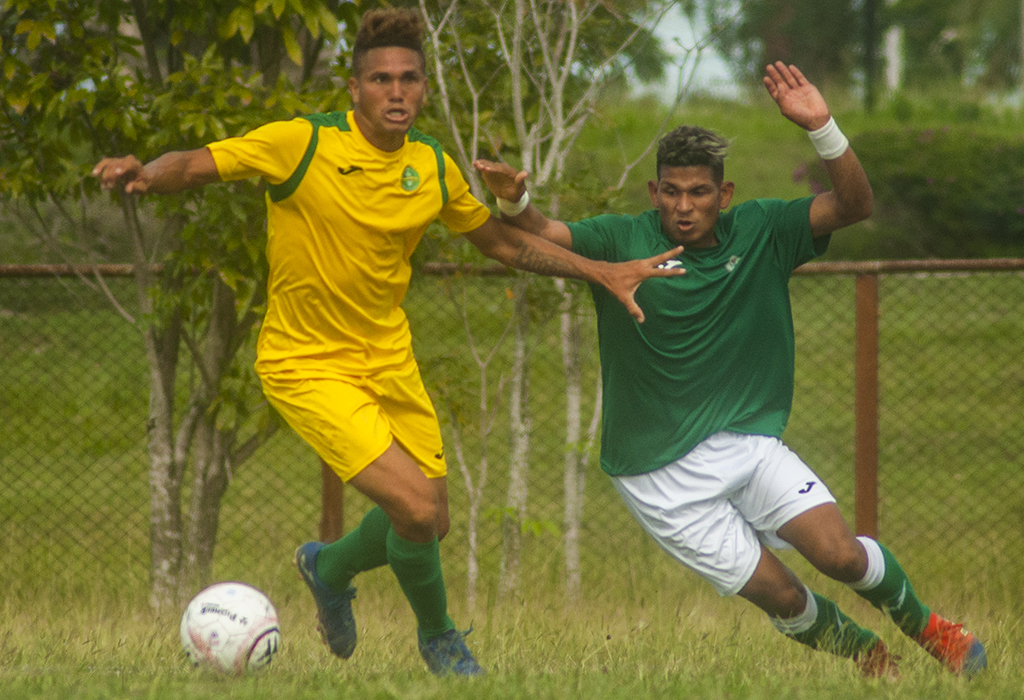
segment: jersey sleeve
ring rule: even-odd
[[[772,222],[772,228],[780,260],[793,269],[823,254],[827,249],[830,236],[813,237],[810,224],[810,207],[814,197],[810,196],[794,200],[759,200],[767,210]]]
[[[305,119],[273,122],[257,128],[240,137],[234,137],[212,143],[207,146],[213,156],[221,180],[227,181],[260,177],[273,184],[280,184],[289,178],[301,162],[312,136],[313,124]]]
[[[456,233],[465,233],[481,226],[491,215],[490,210],[471,194],[469,186],[455,162],[448,154],[444,152],[443,159],[445,168],[444,175],[444,185],[447,191],[447,200],[441,210],[439,217],[449,229]]]
[[[610,261],[618,261],[620,257],[618,251],[616,231],[621,229],[628,217],[610,214],[605,214],[575,222],[567,223],[572,237],[572,251],[577,254],[590,259]]]

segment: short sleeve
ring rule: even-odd
[[[449,229],[456,233],[465,233],[473,230],[484,224],[491,215],[490,210],[471,194],[469,186],[458,167],[448,154],[444,152],[443,156],[444,168],[443,179],[447,194],[447,200],[441,210],[439,217]]]
[[[624,226],[628,226],[633,217],[609,214],[605,214],[567,224],[572,237],[572,251],[586,258],[597,260],[618,261],[623,258],[616,244],[619,237],[615,236],[616,231],[621,231]]]
[[[294,120],[273,122],[257,128],[240,137],[229,138],[212,143],[207,146],[213,156],[221,180],[227,181],[260,177],[273,184],[279,184],[287,180],[299,165],[306,151],[313,133],[313,125],[309,120],[299,118]]]
[[[828,249],[829,236],[814,238],[810,226],[810,208],[814,196],[789,201],[779,200],[767,200],[775,204],[776,212],[773,218],[776,235],[783,257],[794,269],[822,254]]]

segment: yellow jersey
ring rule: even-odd
[[[390,153],[376,148],[361,134],[351,111],[312,115],[264,125],[240,137],[226,139],[208,145],[222,181],[261,176],[268,184],[268,309],[259,336],[256,369],[261,374],[285,371],[303,377],[368,374],[412,360],[411,338],[407,318],[401,306],[411,278],[410,257],[428,225],[439,217],[456,234],[479,228],[491,214],[472,194],[458,167],[434,139],[412,129],[399,150]]]

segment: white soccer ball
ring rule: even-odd
[[[263,668],[268,665],[280,648],[280,634],[277,612],[270,600],[260,591],[246,584],[235,582],[224,582],[215,584],[203,590],[191,600],[181,620],[180,635],[184,651],[193,665],[207,667],[225,673],[238,675]]]

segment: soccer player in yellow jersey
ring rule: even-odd
[[[356,626],[351,607],[354,575],[387,564],[392,568],[417,617],[419,650],[436,675],[479,675],[483,673],[449,616],[438,545],[449,529],[445,460],[437,418],[413,359],[409,326],[401,306],[411,276],[410,256],[428,225],[437,217],[491,258],[517,268],[548,275],[577,278],[604,286],[640,322],[644,318],[632,295],[644,278],[682,275],[682,270],[657,267],[682,250],[674,249],[648,259],[615,264],[589,260],[498,220],[471,194],[462,174],[436,141],[412,128],[427,92],[421,21],[416,11],[391,9],[366,12],[356,39],[349,85],[354,110],[267,124],[243,136],[226,139],[196,150],[167,153],[144,165],[135,156],[102,159],[92,171],[106,189],[122,185],[127,193],[170,193],[221,181],[261,176],[267,183],[269,276],[267,314],[260,333],[256,366],[266,396],[283,417],[346,482],[376,503],[357,528],[335,543],[308,542],[297,549],[296,562],[317,603],[320,631],[333,653],[347,659],[356,646]]]

